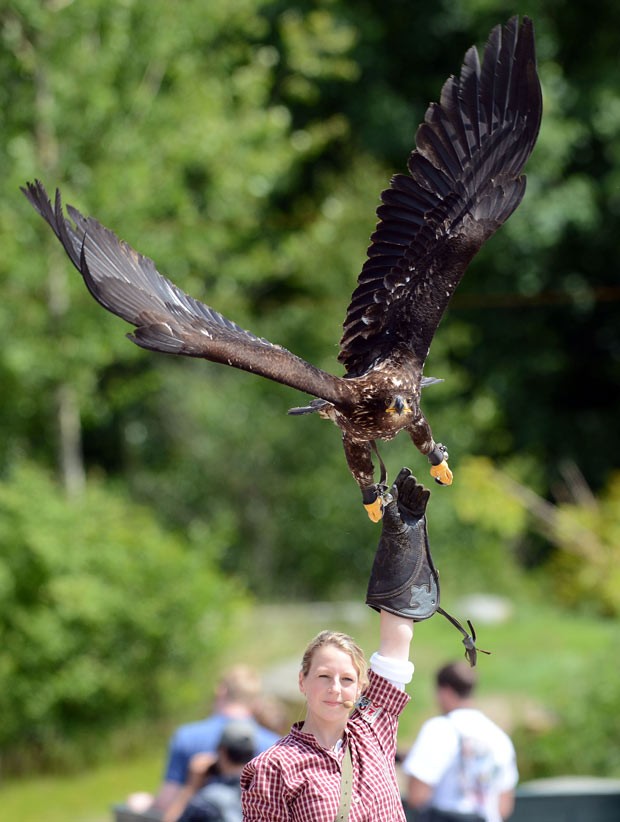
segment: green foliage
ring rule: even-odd
[[[607,487],[595,498],[574,466],[564,467],[565,479],[561,501],[555,504],[548,502],[529,488],[513,479],[515,474],[527,475],[526,465],[514,460],[508,472],[484,458],[468,459],[462,466],[463,482],[455,488],[454,500],[457,513],[463,522],[476,524],[476,538],[508,541],[515,549],[533,527],[554,545],[556,549],[540,569],[548,578],[548,589],[569,609],[587,609],[609,617],[620,617],[620,474],[613,474]]]
[[[482,530],[488,531],[499,539],[513,539],[523,533],[526,522],[526,515],[521,504],[505,493],[498,493],[496,478],[497,470],[489,459],[483,458],[471,459],[464,461],[462,466],[463,480],[455,490],[455,505],[464,522],[474,523]]]
[[[228,639],[225,628],[230,616],[242,603],[230,583],[214,570],[209,544],[217,541],[217,535],[203,535],[201,550],[190,551],[184,541],[163,532],[147,509],[127,502],[118,493],[93,480],[84,498],[70,504],[44,471],[24,463],[0,485],[0,748],[12,751],[3,764],[9,767],[22,757],[30,766],[34,757],[44,764],[67,755],[71,745],[84,740],[91,750],[94,734],[102,741],[113,730],[131,720],[160,717],[169,711],[177,686],[190,672],[198,654],[216,658]]]
[[[607,616],[620,617],[620,474],[614,474],[609,484],[596,500],[592,498],[582,503],[566,502],[558,505],[549,530],[550,536],[558,549],[550,561],[550,567],[557,590],[563,602],[569,607],[589,607]]]
[[[523,753],[519,760],[519,771],[522,779],[542,778],[562,774],[582,775],[586,774],[616,776],[620,775],[620,686],[617,675],[616,646],[614,642],[604,654],[597,655],[588,669],[579,676],[565,680],[557,691],[550,722],[541,727],[522,725],[514,735],[515,745]]]

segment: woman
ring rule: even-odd
[[[372,655],[368,675],[363,653],[348,635],[324,630],[308,645],[302,660],[298,684],[307,704],[305,721],[295,724],[289,734],[245,766],[241,780],[244,822],[333,822],[342,819],[351,822],[404,822],[405,818],[395,775],[396,734],[399,716],[409,699],[403,688],[412,678],[414,666],[408,659],[414,621],[431,615],[411,605],[413,588],[428,586],[428,548],[424,515],[429,492],[420,487],[407,468],[401,471],[391,491],[396,500],[385,508],[382,535],[372,571],[367,602],[380,611],[380,649]],[[349,809],[342,812],[343,771],[350,753],[352,772]],[[410,593],[405,606],[400,600],[403,587]]]

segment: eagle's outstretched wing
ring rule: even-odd
[[[85,217],[73,207],[68,206],[69,220],[64,215],[58,190],[53,207],[42,184],[36,181],[22,190],[33,206],[51,227],[96,300],[105,308],[136,327],[130,339],[142,347],[162,352],[202,358],[257,374],[333,403],[347,405],[352,399],[350,386],[345,380],[318,369],[285,349],[243,329],[210,307],[187,295],[159,273],[151,259],[141,255],[94,219]]]
[[[491,31],[481,66],[476,48],[471,47],[466,54],[459,78],[450,77],[443,87],[439,103],[430,106],[416,136],[416,147],[408,161],[409,175],[395,175],[376,213],[380,218],[346,316],[339,358],[351,376],[362,374],[402,342],[412,350],[420,365],[424,363],[434,334],[451,297],[473,256],[519,205],[525,190],[525,177],[520,175],[536,141],[542,113],[542,96],[537,74],[532,21],[525,17],[521,25],[515,16],[504,27],[498,26]]]

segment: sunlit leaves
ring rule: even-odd
[[[71,505],[47,474],[30,464],[22,463],[0,485],[0,705],[0,741],[4,747],[41,745],[49,735],[98,728],[102,734],[130,717],[155,716],[165,707],[168,692],[164,687],[190,670],[197,652],[217,655],[225,634],[225,614],[243,604],[233,587],[213,569],[221,534],[213,527],[200,535],[200,550],[188,551],[188,542],[162,530],[149,510],[131,503],[92,478],[86,495]],[[217,633],[199,630],[200,620],[211,611]],[[24,738],[24,726],[31,729]]]

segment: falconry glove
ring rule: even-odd
[[[408,468],[402,468],[391,489],[392,500],[386,505],[382,522],[382,534],[375,556],[367,591],[366,603],[377,611],[383,610],[414,621],[421,621],[429,618],[437,612],[446,618],[463,636],[466,657],[472,667],[476,665],[478,653],[491,653],[476,647],[476,634],[472,623],[468,620],[469,633],[458,620],[440,607],[439,575],[432,561],[426,525],[425,511],[431,493],[419,484]]]
[[[419,484],[408,468],[402,468],[391,489],[393,500],[386,506],[382,522],[382,533],[376,553],[367,590],[366,603],[376,610],[383,610],[415,621],[428,620],[439,608],[439,578],[431,557],[427,533],[425,511],[431,493]]]

